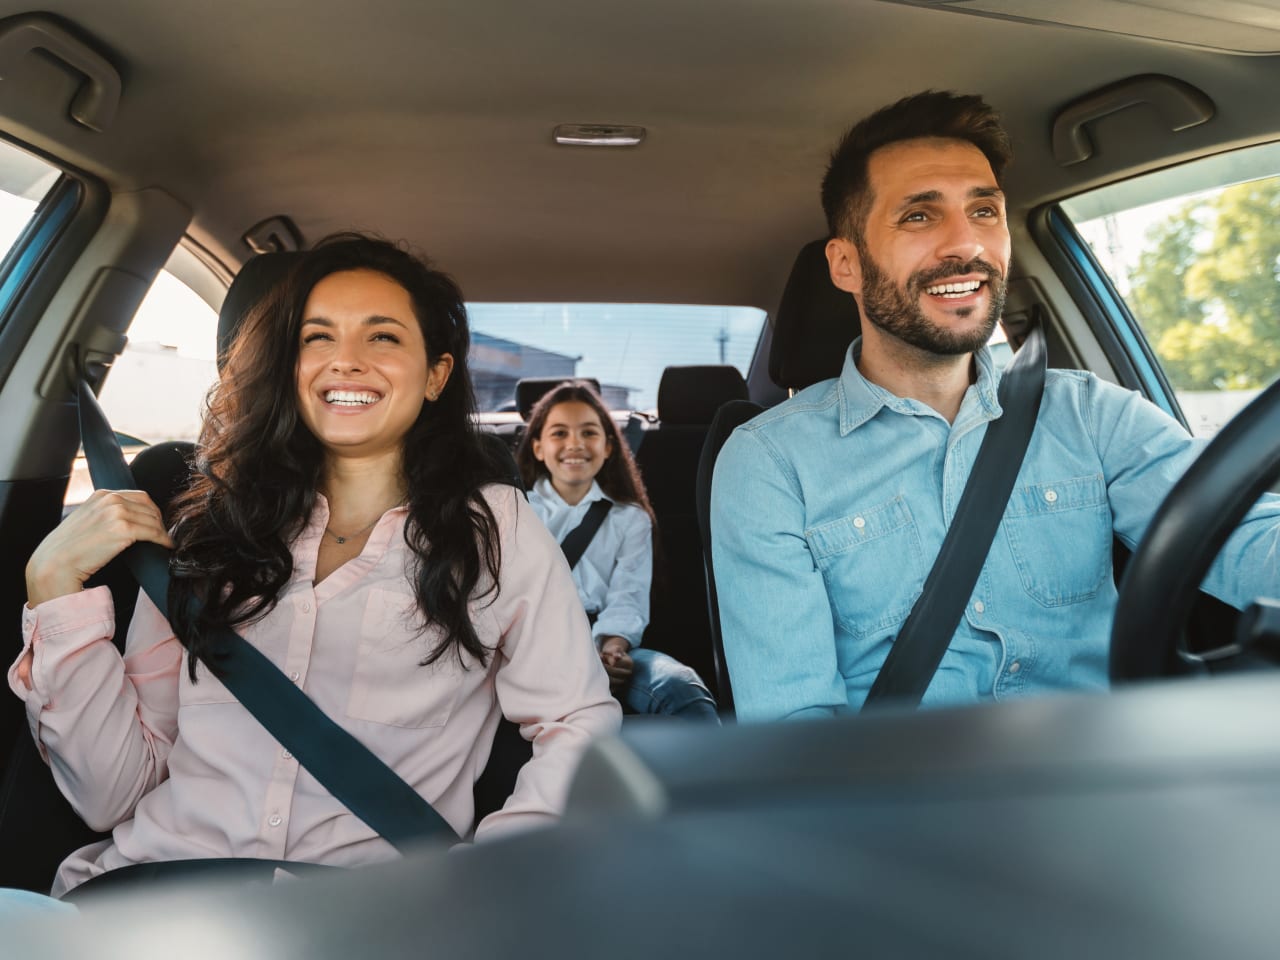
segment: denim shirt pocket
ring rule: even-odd
[[[1027,485],[1014,489],[1002,525],[1022,586],[1027,595],[1043,606],[1054,607],[1090,600],[1096,596],[1111,568],[1111,519],[1105,484],[1100,474]]]
[[[804,535],[816,565],[823,576],[834,612],[841,626],[857,639],[883,628],[900,624],[908,614],[923,586],[924,576],[923,551],[914,519],[904,498],[900,495],[890,500],[807,529]]]

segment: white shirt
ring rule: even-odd
[[[588,613],[597,615],[592,632],[598,646],[603,636],[622,636],[634,647],[639,646],[649,618],[649,599],[653,562],[652,524],[647,513],[640,506],[612,501],[596,482],[578,504],[570,505],[556,492],[549,478],[545,476],[537,480],[529,494],[529,503],[559,543],[581,523],[592,503],[605,498],[614,503],[594,537],[571,572],[582,604]]]

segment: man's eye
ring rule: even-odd
[[[979,217],[986,218],[999,219],[1001,215],[1000,209],[994,207],[983,207],[975,210],[974,215]]]
[[[927,214],[923,211],[913,211],[903,216],[901,222],[905,223],[912,222],[925,222],[927,219]]]

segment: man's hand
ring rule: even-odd
[[[602,638],[600,646],[600,656],[610,680],[610,689],[616,693],[630,681],[634,666],[633,660],[629,655],[630,644],[625,638],[618,636],[607,636]]]

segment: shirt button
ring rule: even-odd
[[[974,602],[973,607],[976,613],[980,614],[984,613],[985,609],[985,604],[980,600]]]
[[[282,822],[282,817],[277,814],[273,814],[268,821],[269,825],[273,827],[278,827]]]
[[[309,613],[311,609],[310,602],[304,601],[301,605],[301,610],[305,613]]]
[[[285,749],[282,754],[282,755],[285,760],[290,760],[294,758],[291,752]]]
[[[289,674],[289,679],[295,683],[299,681],[300,677],[300,673],[298,671],[294,671]]]
[[[865,527],[866,523],[865,519],[860,516],[854,518],[853,523],[856,529],[862,529]]]
[[[1016,661],[1012,662],[1008,668],[1008,672],[1011,674],[1016,674],[1020,671],[1021,667],[1020,661]]]
[[[1049,503],[1053,503],[1057,501],[1058,495],[1055,490],[1050,489],[1045,492],[1044,497],[1045,501]]]

